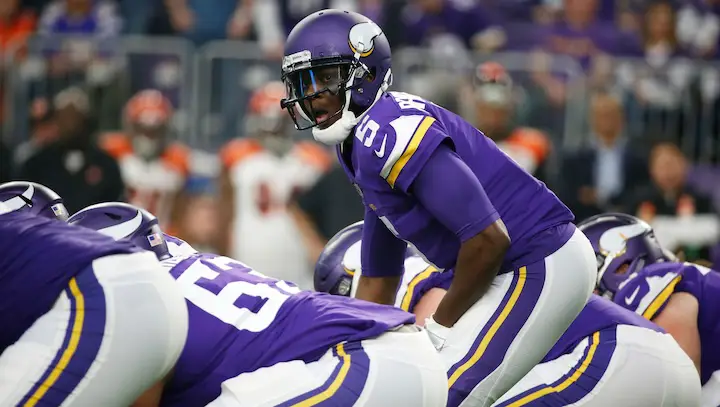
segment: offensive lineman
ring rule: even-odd
[[[406,241],[413,244],[431,263],[441,269],[455,268],[455,277],[434,314],[425,321],[426,330],[448,365],[458,365],[450,379],[449,405],[483,406],[492,404],[540,361],[584,306],[593,289],[596,273],[592,248],[585,236],[572,225],[573,215],[546,186],[522,170],[489,139],[457,115],[416,96],[398,92],[386,92],[392,81],[390,46],[377,24],[358,14],[339,10],[324,10],[309,15],[293,28],[286,42],[281,74],[289,95],[282,103],[299,129],[312,128],[314,139],[336,147],[338,158],[348,177],[364,198],[365,211],[362,252],[363,271],[357,285],[357,298],[392,305],[401,276]]]
[[[650,319],[671,334],[693,361],[699,372],[702,385],[702,401],[699,405],[706,407],[720,407],[720,290],[720,273],[695,264],[678,262],[674,255],[661,247],[649,224],[633,216],[616,213],[608,213],[595,216],[582,222],[579,226],[592,242],[597,254],[600,278],[597,290],[599,294],[611,299],[617,304]]]
[[[699,404],[700,390],[699,378],[691,361],[673,339],[654,324],[594,294],[579,315],[539,364],[492,406],[534,406],[557,407],[570,405],[627,407],[644,406],[695,406]],[[328,244],[320,257],[315,272],[315,290],[337,295],[352,296],[362,269],[360,255],[362,222],[358,222],[339,232]],[[395,306],[414,313],[419,320],[433,312],[444,295],[452,278],[453,271],[440,272],[411,251],[407,251],[402,282],[395,299]]]
[[[171,258],[155,218],[150,214],[128,204],[108,203],[85,208],[71,217],[69,223],[102,231],[117,239],[130,241],[156,254],[186,296],[190,319],[188,341],[170,379],[153,389],[154,394],[144,394],[142,406],[236,406],[275,406],[308,405],[375,406],[393,405],[444,407],[447,395],[445,370],[427,335],[414,325],[414,316],[396,308],[300,290],[293,284],[267,277],[232,259],[212,254],[196,253]]]
[[[62,205],[57,194],[39,184],[27,183],[13,183],[0,186],[0,199],[11,205],[0,203],[0,311],[3,320],[0,335],[0,405],[43,406],[83,406],[126,407],[157,381],[165,377],[177,360],[185,342],[188,318],[183,299],[153,255],[142,252],[128,242],[117,242],[96,232],[70,226],[61,221],[67,214],[59,210]],[[14,205],[22,201],[26,206]]]

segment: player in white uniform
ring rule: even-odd
[[[125,242],[117,242],[96,232],[68,225],[63,220],[68,216],[58,196],[42,185],[18,182],[0,186],[0,206],[0,314],[3,318],[0,333],[0,406],[79,406],[126,407],[157,381],[167,376],[180,355],[187,333],[188,316],[182,295],[152,253],[144,252]]]
[[[301,244],[301,234],[288,210],[289,205],[302,190],[309,189],[330,166],[331,160],[328,153],[313,142],[294,140],[288,125],[289,121],[280,108],[280,101],[284,94],[284,87],[281,82],[270,82],[258,88],[249,101],[249,111],[247,117],[247,136],[230,141],[220,152],[222,167],[221,183],[222,187],[221,208],[220,252],[240,259],[274,278],[292,281],[305,290],[312,288],[312,263],[308,260],[306,252]]]
[[[656,325],[598,296],[592,296],[583,310],[543,360],[492,406],[537,406],[554,407],[577,405],[598,407],[673,406],[697,406],[700,393],[699,379],[691,361],[673,339]],[[339,232],[328,244],[320,257],[315,272],[315,287],[319,291],[340,295],[354,295],[361,269],[361,248],[362,222],[358,222]],[[434,312],[448,288],[453,277],[453,271],[440,272],[411,250],[407,250],[404,266],[404,274],[395,299],[395,306],[414,313],[419,321]]]

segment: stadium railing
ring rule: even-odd
[[[69,86],[81,86],[91,96],[92,110],[100,130],[118,130],[122,125],[121,119],[124,102],[135,92],[147,88],[158,88],[170,98],[177,110],[174,122],[177,138],[195,148],[214,151],[230,138],[244,135],[244,116],[248,100],[254,88],[270,80],[279,80],[279,61],[267,61],[256,43],[218,40],[197,48],[185,39],[129,36],[98,41],[87,37],[54,36],[50,38],[33,37],[27,45],[5,53],[3,75],[3,137],[9,144],[17,144],[29,138],[33,127],[29,119],[42,120],[43,103],[50,103],[57,92]],[[394,88],[425,96],[471,119],[474,113],[468,96],[477,84],[474,71],[482,62],[495,61],[504,65],[512,77],[517,101],[516,114],[518,122],[545,130],[561,150],[574,150],[590,142],[589,97],[598,84],[574,59],[564,56],[553,56],[538,63],[537,55],[531,52],[501,52],[490,54],[466,54],[450,58],[430,49],[404,48],[394,52]],[[675,96],[679,102],[670,109],[659,109],[635,96],[633,86],[622,79],[628,69],[655,80],[672,84],[678,72],[649,69],[645,60],[615,58],[602,86],[621,95],[625,107],[628,133],[650,141],[657,137],[675,137],[686,153],[697,161],[708,162],[720,156],[720,104],[717,96],[720,91],[720,63],[690,62],[692,73],[686,87]],[[547,100],[543,90],[533,78],[541,71],[563,80],[569,92],[564,105],[554,105]]]

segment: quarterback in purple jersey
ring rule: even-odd
[[[357,283],[357,298],[391,305],[401,278],[406,242],[411,243],[438,269],[454,268],[455,276],[444,298],[424,326],[437,349],[457,362],[467,361],[456,380],[479,382],[475,405],[489,405],[511,387],[538,362],[577,315],[591,294],[595,275],[595,261],[589,241],[572,225],[573,215],[546,186],[521,169],[489,139],[457,115],[416,96],[388,90],[392,80],[390,47],[384,33],[375,23],[360,14],[338,10],[324,10],[309,15],[295,26],[287,38],[281,74],[288,93],[282,103],[299,129],[312,128],[314,139],[336,147],[338,158],[346,174],[362,196],[365,207],[362,253],[363,272]],[[464,343],[452,330],[458,326],[471,325],[488,338],[478,343]],[[504,311],[495,315],[484,312],[499,307]]]
[[[187,343],[170,377],[154,389],[155,395],[144,394],[143,400],[157,400],[153,405],[172,406],[278,406],[311,405],[374,406],[387,405],[444,406],[447,398],[446,376],[440,359],[426,335],[414,325],[414,315],[392,307],[301,290],[291,283],[270,278],[233,259],[213,254],[186,251],[177,256],[168,258],[169,250],[155,221],[143,215],[141,222],[134,222],[141,210],[126,204],[110,203],[88,207],[72,216],[68,222],[100,231],[115,238],[129,240],[157,254],[186,297],[190,323]],[[183,242],[173,237],[172,246],[181,247]]]
[[[556,407],[569,405],[631,407],[640,405],[655,406],[697,406],[700,395],[699,380],[692,362],[672,338],[651,322],[597,295],[593,295],[575,320],[539,364],[492,406],[547,406]],[[315,290],[338,295],[353,296],[358,276],[362,271],[360,253],[362,222],[358,222],[341,231],[328,243],[315,268]],[[403,279],[396,294],[395,306],[414,313],[419,320],[433,312],[446,292],[453,277],[453,271],[441,272],[409,250],[405,258]],[[463,395],[469,393],[475,386],[467,382],[465,388],[450,389],[448,406],[462,405]],[[456,367],[448,365],[448,374],[451,378]]]
[[[618,305],[633,311],[653,321],[670,333],[693,361],[699,372],[702,385],[702,406],[720,406],[720,309],[720,273],[695,264],[679,262],[673,254],[662,248],[654,236],[653,229],[645,222],[630,215],[609,213],[590,218],[579,225],[593,243],[598,257],[599,282],[597,290],[599,294],[611,299]]]
[[[3,327],[0,336],[0,405],[47,406],[128,406],[151,385],[167,374],[182,350],[187,327],[187,314],[182,297],[155,257],[125,242],[116,242],[96,232],[71,226],[63,222],[67,212],[58,211],[63,201],[53,192],[40,184],[0,185],[0,200],[10,204],[0,203],[0,313]]]

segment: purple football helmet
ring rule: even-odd
[[[125,240],[130,241],[142,249],[154,252],[159,260],[164,260],[171,257],[162,231],[155,216],[143,209],[124,203],[114,202],[91,205],[78,212],[68,219],[68,223],[92,229],[118,240]]]
[[[578,224],[578,228],[585,234],[590,241],[596,254],[598,270],[598,289],[601,295],[612,298],[623,281],[649,264],[665,261],[672,260],[672,255],[664,250],[655,237],[654,232],[650,225],[642,220],[630,215],[618,213],[606,213],[591,217]],[[629,265],[626,271],[619,270],[625,265]]]
[[[353,296],[353,280],[356,273],[360,268],[360,247],[364,222],[359,221],[339,231],[326,245],[317,261],[314,273],[314,287],[315,291],[344,296]],[[412,257],[420,254],[409,244],[404,258]]]
[[[24,210],[39,216],[51,219],[56,219],[64,222],[67,221],[69,214],[65,206],[61,197],[51,189],[38,183],[22,181],[16,181],[5,183],[0,185],[0,200],[9,211]]]
[[[328,9],[313,13],[301,20],[292,30],[286,39],[281,78],[286,86],[287,97],[281,101],[282,108],[287,109],[297,129],[302,130],[312,128],[316,139],[327,144],[339,143],[347,137],[350,131],[357,123],[357,118],[374,104],[392,83],[390,46],[382,30],[368,18],[357,13],[339,10]],[[310,101],[321,97],[326,92],[339,96],[342,103],[339,110],[331,112],[314,111]],[[339,115],[340,119],[325,129],[315,127]],[[303,126],[298,120],[298,114],[310,124]]]

